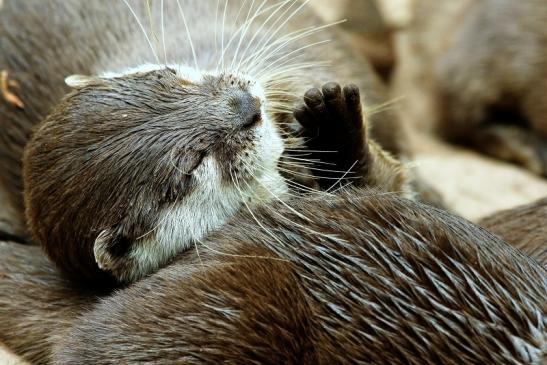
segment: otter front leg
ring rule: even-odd
[[[294,111],[294,115],[304,128],[303,136],[312,156],[312,160],[321,160],[314,163],[311,169],[321,189],[330,189],[334,187],[352,183],[357,186],[364,186],[373,187],[379,190],[389,192],[396,192],[410,198],[411,194],[405,170],[401,163],[382,150],[380,146],[368,137],[367,128],[364,122],[359,90],[357,86],[349,84],[342,89],[339,84],[331,82],[324,85],[321,90],[313,88],[306,92],[304,98],[304,104]]]

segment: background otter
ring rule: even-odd
[[[21,82],[20,97],[25,108],[15,105],[2,105],[7,125],[26,136],[28,127],[53,109],[28,146],[25,161],[25,179],[27,218],[33,238],[43,244],[48,254],[68,272],[96,280],[99,273],[96,264],[122,281],[131,281],[153,270],[165,262],[176,252],[220,225],[248,198],[256,196],[256,179],[262,192],[259,200],[281,195],[284,187],[275,164],[281,152],[280,142],[268,118],[280,124],[289,122],[299,91],[332,75],[345,79],[356,74],[359,68],[340,71],[326,68],[317,73],[319,51],[309,47],[323,42],[324,35],[315,34],[321,27],[298,1],[289,1],[275,5],[252,7],[219,5],[223,25],[209,4],[201,2],[169,3],[147,9],[145,2],[110,6],[96,2],[79,6],[69,3],[51,1],[47,7],[8,3],[1,14],[7,37],[5,62],[12,76]],[[395,119],[388,115],[371,131],[394,153],[402,153]],[[373,73],[365,67],[358,77],[373,105],[380,97],[373,89],[380,86]],[[98,75],[90,77],[75,76],[66,80],[77,89],[53,108],[65,89],[61,85],[62,77],[74,72]],[[138,31],[143,27],[140,19],[148,19],[151,24],[150,34],[161,35],[162,46],[155,50],[148,35]],[[52,76],[50,98],[42,98],[40,88],[33,87],[45,73]],[[355,63],[338,45],[327,45],[331,60],[342,59],[349,64]],[[26,138],[11,138],[6,154],[16,161],[18,149]],[[382,169],[369,181],[392,182],[391,173]],[[187,24],[183,9],[191,9],[194,22],[187,23],[191,31],[183,32]],[[13,182],[17,180],[18,163],[11,163],[9,167]],[[405,182],[398,181],[396,185],[385,184],[386,190],[402,190]],[[301,10],[308,17],[297,22],[289,20]],[[42,23],[48,12],[56,13],[44,30]],[[398,169],[398,163],[386,155],[382,160]],[[207,19],[215,20],[220,29],[212,30]],[[35,65],[31,54],[45,54]],[[24,19],[25,30],[11,26]],[[79,28],[66,39],[64,33],[73,27]],[[148,60],[156,63],[127,69]],[[11,183],[11,192],[15,195],[19,184]],[[370,154],[385,155],[376,146]],[[78,249],[65,246],[70,242],[78,242]],[[182,59],[193,67],[174,64]],[[180,14],[182,18],[164,17],[164,14]],[[343,172],[352,166],[337,165]],[[281,24],[285,34],[274,28]],[[124,67],[119,73],[106,72]],[[303,68],[296,78],[292,73]],[[141,240],[139,248],[131,245]],[[179,47],[182,41],[191,46]],[[174,219],[187,225],[174,224]],[[233,128],[244,130],[234,134]]]
[[[519,2],[504,0],[469,0],[457,2],[449,1],[414,1],[412,23],[395,37],[398,62],[395,76],[394,95],[405,96],[402,110],[404,115],[420,123],[420,128],[432,128],[451,141],[468,145],[493,157],[521,165],[537,174],[545,176],[547,165],[547,113],[545,99],[547,92],[547,31],[544,25],[547,21],[547,9],[541,0]]]
[[[168,267],[94,304],[94,294],[79,292],[67,285],[35,248],[5,243],[2,247],[0,291],[14,294],[0,298],[0,338],[17,353],[36,363],[48,363],[53,346],[53,363],[111,363],[145,361],[150,362],[216,363],[220,361],[274,363],[339,363],[362,361],[374,364],[439,363],[451,364],[496,363],[540,363],[545,360],[547,273],[541,265],[475,225],[442,211],[390,195],[352,191],[337,197],[291,201],[292,208],[279,204],[254,209],[252,214],[243,212],[223,229],[198,246],[198,251],[187,251]]]
[[[515,247],[516,247],[528,255],[536,259],[545,266],[547,266],[547,227],[545,223],[547,222],[547,197],[523,206],[498,212],[480,220],[479,224],[497,235]]]

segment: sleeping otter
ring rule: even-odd
[[[291,184],[281,174],[303,161],[325,191],[356,179],[367,185],[411,195],[402,165],[367,137],[362,118],[359,85],[344,90],[336,84],[325,84],[322,92],[315,88],[306,93],[304,109],[298,108],[296,116],[303,124],[304,147],[294,147],[294,110],[309,85],[319,85],[335,74],[341,82],[359,73],[360,86],[372,105],[378,103],[381,86],[370,69],[358,66],[338,44],[325,45],[331,60],[343,59],[350,69],[323,68],[314,46],[324,42],[321,27],[303,4],[293,1],[270,5],[220,4],[222,16],[216,17],[210,3],[187,0],[183,4],[171,2],[148,8],[145,2],[107,4],[98,2],[76,4],[52,0],[47,8],[26,3],[8,3],[0,15],[7,37],[3,61],[21,84],[20,95],[24,107],[3,104],[0,112],[11,130],[21,131],[44,116],[24,150],[24,187],[27,224],[33,239],[41,244],[50,257],[72,277],[80,277],[96,285],[106,282],[128,283],[147,275],[221,226],[242,207],[285,197]],[[384,146],[399,155],[402,151],[395,119],[388,113],[372,126],[372,135],[378,137]],[[150,33],[162,36],[161,48],[155,47],[147,32],[140,32],[145,18],[153,25]],[[64,97],[63,77],[76,72],[92,76],[72,75],[65,80],[74,90]],[[48,97],[42,99],[43,75],[48,75]],[[9,173],[17,179],[18,163],[9,165]],[[222,37],[220,52],[215,45],[215,34]],[[301,156],[301,148],[313,154],[306,160]],[[220,27],[214,32],[207,19]],[[12,196],[16,196],[17,184],[12,184]],[[29,55],[39,53],[39,62]],[[12,26],[19,21],[25,28]]]

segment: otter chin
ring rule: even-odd
[[[266,98],[262,89],[257,83],[241,76],[200,72],[198,77],[188,67],[145,65],[119,74],[108,74],[97,77],[71,76],[65,81],[76,89],[67,95],[35,132],[24,154],[25,198],[29,227],[35,239],[43,244],[49,256],[67,272],[95,280],[99,269],[112,275],[120,282],[130,282],[152,272],[220,226],[243,205],[282,196],[288,189],[276,166],[283,151],[283,140],[265,111]]]

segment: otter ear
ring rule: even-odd
[[[93,249],[95,259],[100,269],[112,273],[114,276],[119,277],[120,271],[124,269],[128,262],[127,254],[130,252],[131,244],[131,240],[127,237],[120,233],[118,233],[119,229],[104,229],[96,238]]]
[[[81,88],[89,85],[92,84],[100,83],[102,81],[101,78],[92,76],[78,75],[72,75],[65,78],[65,82],[69,87],[76,88]]]

